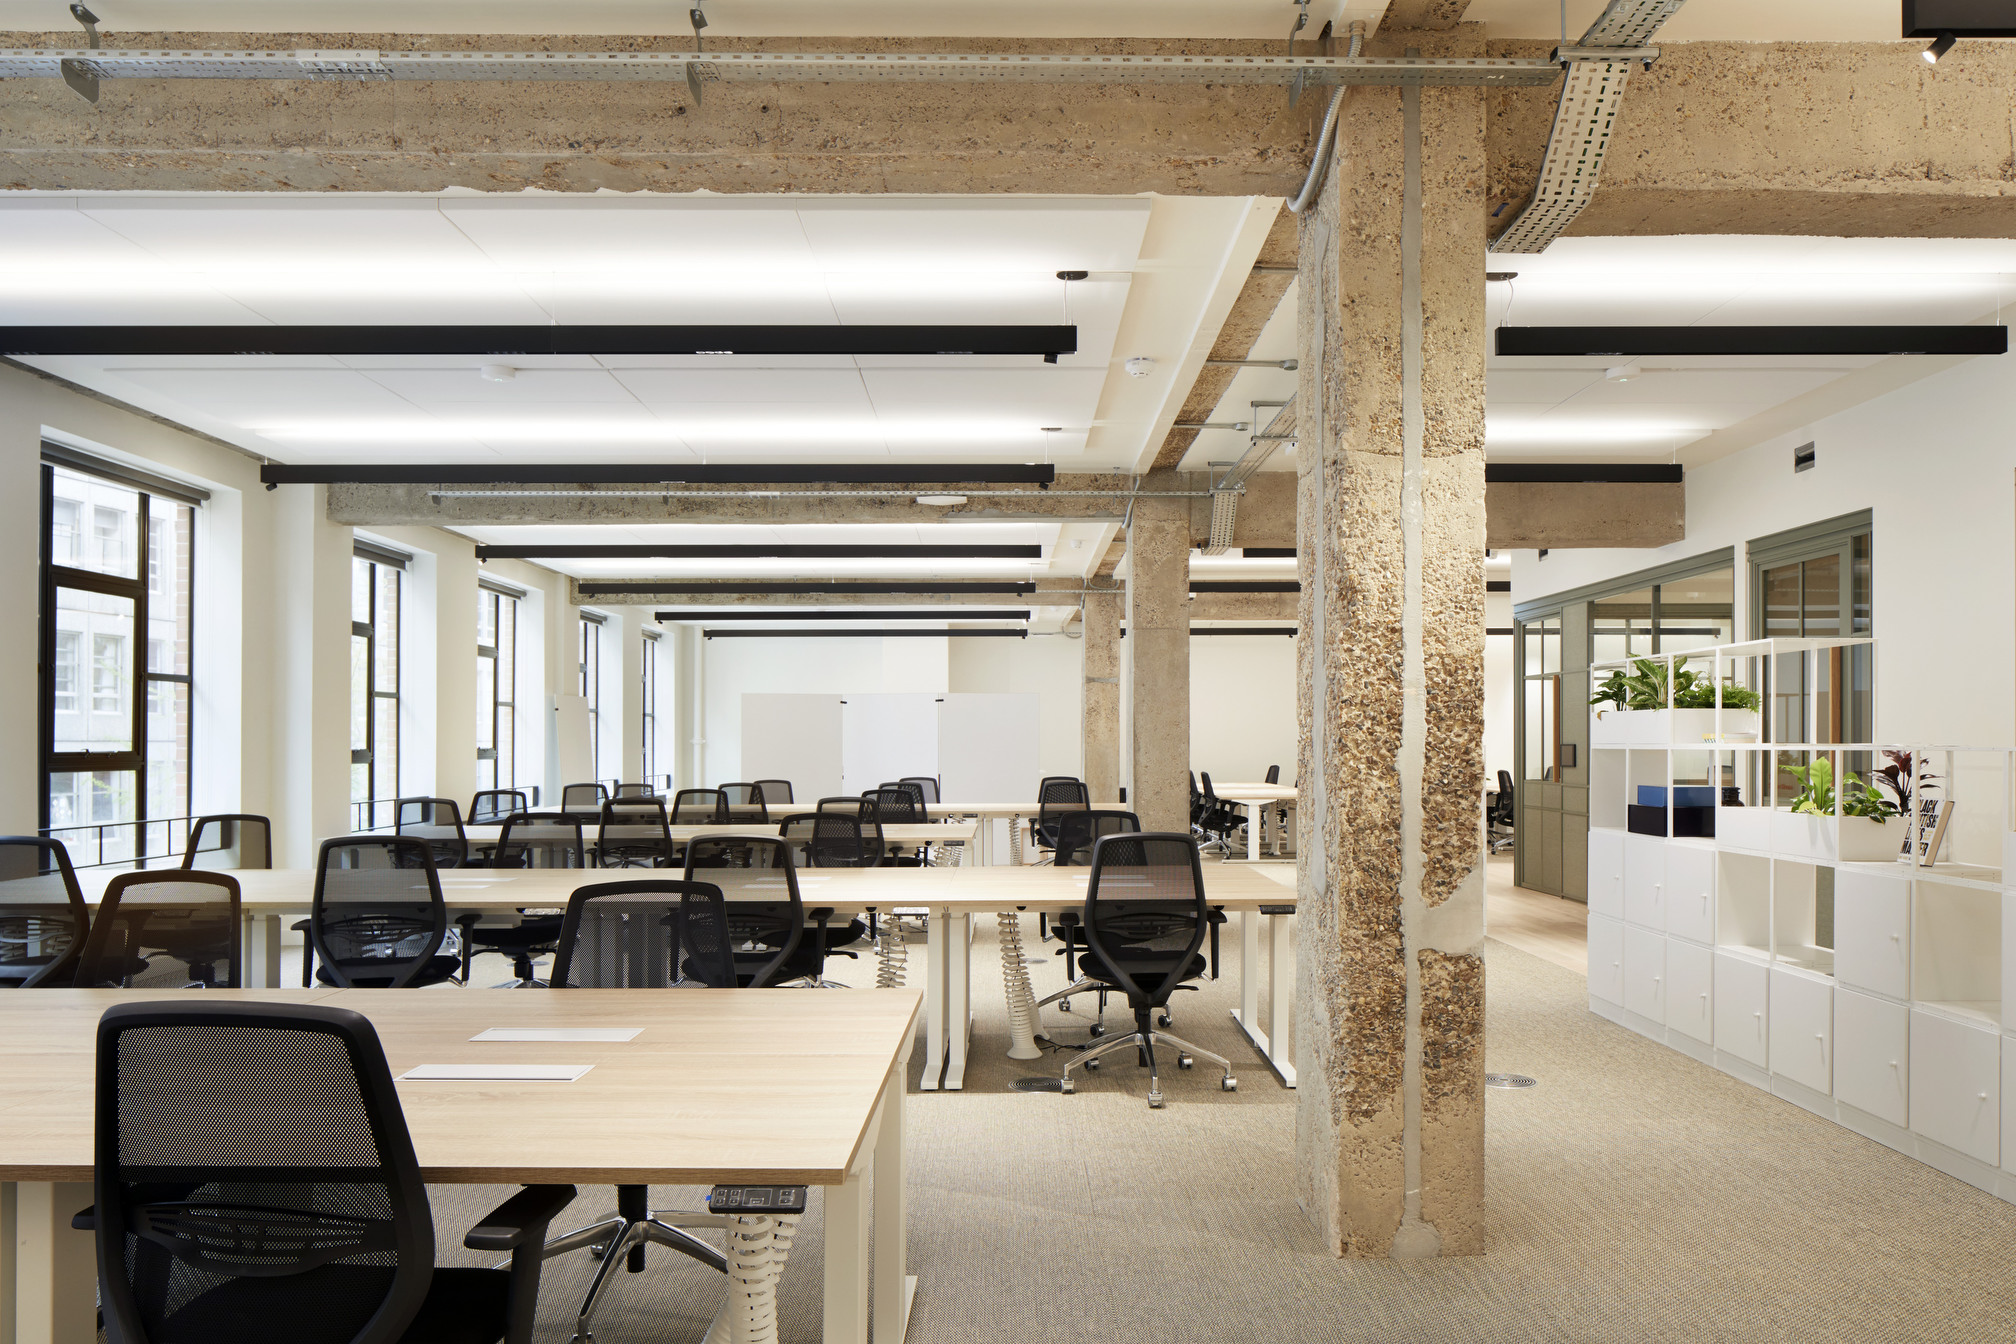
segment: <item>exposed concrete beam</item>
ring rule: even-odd
[[[1294,215],[1284,211],[1277,218],[1245,282],[1213,344],[1208,358],[1224,360],[1248,359],[1261,332],[1272,317],[1295,277],[1292,272],[1276,269],[1296,266],[1300,223]],[[1218,404],[1240,370],[1235,367],[1206,365],[1202,367],[1178,414],[1178,424],[1204,423]],[[1178,465],[1194,443],[1199,430],[1171,429],[1152,463],[1155,470],[1171,470]]]
[[[1497,482],[1485,486],[1486,546],[1497,549],[1646,548],[1664,546],[1686,538],[1684,483],[1538,482]]]
[[[523,490],[552,492],[436,496],[429,485],[328,485],[328,520],[350,526],[632,525],[655,522],[691,524],[912,524],[937,521],[1022,519],[1058,522],[1122,523],[1135,489],[1209,491],[1208,472],[1170,473],[1151,488],[1122,473],[1061,474],[1050,489],[1031,488],[1008,494],[969,494],[967,504],[952,506],[921,505],[906,490],[872,496],[794,491],[751,497],[743,486],[679,487],[679,495],[642,495],[633,487],[526,486]],[[1257,474],[1247,482],[1237,517],[1235,544],[1271,547],[1294,546],[1295,476],[1290,472]],[[1211,500],[1202,496],[1185,500],[1195,545],[1209,538]],[[946,493],[961,493],[954,487],[932,487]],[[1076,494],[1072,491],[1108,491],[1112,494]]]
[[[1470,6],[1472,0],[1391,0],[1380,28],[1381,36],[1392,36],[1395,29],[1449,30],[1457,26]]]

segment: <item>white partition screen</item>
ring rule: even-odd
[[[937,707],[941,794],[947,800],[974,802],[1034,800],[1040,774],[1036,725],[1040,702],[1038,694],[965,694],[947,694]]]
[[[742,731],[741,754],[743,780],[782,779],[791,782],[796,803],[811,811],[818,798],[842,793],[842,696],[826,694],[747,694],[742,695]],[[708,785],[734,781],[707,781]]]
[[[842,792],[855,795],[906,775],[937,775],[941,758],[938,701],[944,697],[927,693],[850,694],[842,698]]]

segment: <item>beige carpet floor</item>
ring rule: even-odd
[[[1009,1062],[992,928],[974,949],[977,1058],[964,1093],[910,1096],[910,1267],[921,1279],[909,1335],[916,1344],[1182,1344],[1210,1341],[1993,1341],[2016,1339],[2016,1208],[1587,1013],[1583,978],[1502,943],[1489,943],[1489,1068],[1536,1076],[1536,1089],[1489,1093],[1487,1255],[1411,1264],[1337,1261],[1324,1252],[1293,1198],[1294,1094],[1282,1088],[1228,1022],[1236,975],[1178,997],[1176,1030],[1234,1059],[1241,1090],[1223,1095],[1210,1069],[1164,1074],[1167,1109],[1147,1109],[1144,1076],[1125,1053],[1071,1096],[1014,1092],[1012,1081],[1057,1066]],[[618,1281],[594,1333],[600,1343],[699,1341],[720,1298],[720,1280],[690,1261],[655,1251],[646,1273]],[[818,1341],[822,1248],[816,1199],[780,1289],[780,1327],[785,1344]],[[479,1264],[459,1237],[501,1191],[439,1186],[433,1190],[443,1261]],[[580,1253],[548,1264],[539,1339],[564,1342],[591,1263]],[[610,1191],[584,1188],[568,1227],[614,1207]],[[1051,1011],[1045,1027],[1080,1040],[1083,1019]],[[1034,968],[1039,995],[1062,984],[1061,960]],[[659,1189],[659,1204],[691,1203],[699,1192]],[[867,960],[841,973],[872,977]]]

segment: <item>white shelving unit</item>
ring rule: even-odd
[[[2001,1197],[2016,1203],[2016,818],[2012,816],[2012,750],[1884,742],[1873,730],[1875,642],[1865,639],[1760,640],[1653,659],[1695,670],[1760,693],[1764,709],[1605,710],[1590,726],[1589,986],[1591,1011]],[[1919,800],[1935,796],[1951,806],[1937,854],[1914,818],[1894,817],[1879,830],[1839,811],[1846,779],[1887,763],[1886,751],[1911,752]],[[1794,814],[1788,765],[1806,766],[1823,757],[1834,773],[1835,815]],[[1708,787],[1715,802],[1713,836],[1673,836],[1678,787]],[[1665,790],[1666,835],[1632,834],[1627,810],[1644,784]],[[1633,662],[1595,665],[1591,684]]]

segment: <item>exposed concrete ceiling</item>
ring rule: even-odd
[[[1706,40],[1866,42],[1899,40],[1901,30],[1899,0],[1690,0],[1659,30],[1659,44]],[[1464,18],[1485,23],[1487,38],[1559,38],[1561,30],[1561,7],[1557,0],[1472,0]],[[1582,34],[1602,12],[1608,0],[1568,0],[1567,25],[1570,41]]]

